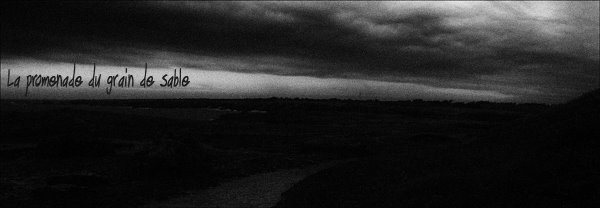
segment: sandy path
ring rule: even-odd
[[[258,174],[247,177],[236,179],[221,184],[215,187],[203,190],[192,192],[189,195],[169,200],[156,205],[151,205],[146,207],[166,207],[173,208],[196,207],[272,207],[280,200],[281,194],[290,188],[296,183],[310,175],[314,174],[320,171],[349,160],[342,161],[332,161],[301,169],[290,169]]]

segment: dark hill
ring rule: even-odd
[[[555,106],[540,114],[514,122],[507,126],[492,130],[484,137],[463,145],[440,148],[419,148],[405,147],[406,143],[389,147],[382,153],[376,156],[320,172],[302,181],[285,193],[278,207],[600,207],[600,116],[600,90],[596,90],[566,104]]]

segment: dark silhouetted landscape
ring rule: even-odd
[[[152,206],[184,195],[192,190],[203,190],[231,180],[274,171],[308,167],[332,161],[344,161],[320,170],[297,183],[283,194],[276,207],[587,207],[598,203],[599,140],[597,124],[600,113],[600,92],[594,91],[566,104],[554,105],[477,102],[425,101],[420,100],[391,102],[375,101],[293,99],[285,98],[226,100],[197,99],[149,100],[86,100],[64,101],[40,100],[2,100],[1,199],[2,207],[125,207]]]
[[[0,208],[193,208],[316,208],[499,207],[600,207],[600,1],[103,1],[8,1],[0,5]]]

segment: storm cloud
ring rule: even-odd
[[[122,2],[118,3],[99,2],[95,3],[27,3],[2,4],[2,59],[32,58],[45,61],[95,63],[118,66],[148,63],[158,67],[186,67],[206,70],[324,78],[356,79],[417,84],[456,89],[488,90],[514,95],[522,100],[548,102],[562,101],[598,86],[599,48],[599,31],[598,2]]]

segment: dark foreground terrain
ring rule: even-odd
[[[512,122],[508,125],[493,129],[472,142],[454,146],[420,146],[403,140],[387,139],[388,146],[379,150],[374,156],[353,163],[339,166],[310,176],[285,193],[277,207],[600,207],[600,124],[600,91],[596,90],[566,104],[555,106],[539,114]]]
[[[285,193],[278,207],[463,207],[467,206],[480,207],[589,205],[598,199],[598,128],[591,123],[598,121],[599,92],[594,92],[566,105],[551,106],[532,104],[465,103],[414,101],[397,102],[299,99],[191,100],[1,101],[0,207],[136,207],[180,196],[187,191],[213,187],[230,179],[278,170],[305,167],[329,161],[349,159],[353,161],[324,170],[300,182]]]

